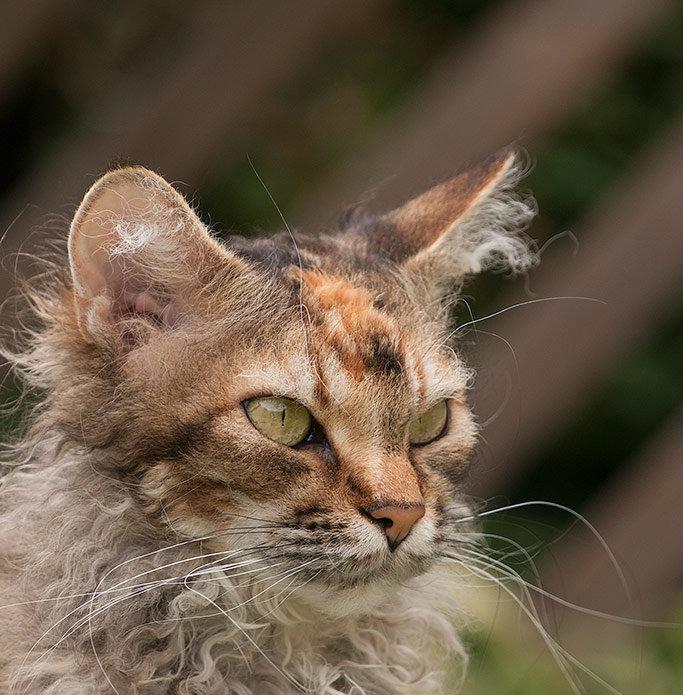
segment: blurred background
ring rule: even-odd
[[[463,331],[463,349],[479,370],[473,400],[484,430],[469,490],[491,510],[527,501],[548,501],[486,516],[492,556],[562,600],[531,603],[560,648],[572,653],[575,686],[563,675],[541,635],[507,592],[524,597],[515,583],[496,588],[476,575],[462,598],[474,618],[466,630],[473,657],[465,693],[541,694],[573,692],[680,693],[683,685],[683,528],[681,458],[681,15],[678,3],[662,0],[275,0],[253,2],[222,0],[124,0],[94,3],[83,0],[5,1],[0,41],[0,229],[4,234],[0,297],[4,300],[14,282],[16,251],[61,216],[63,230],[85,190],[111,162],[133,160],[160,172],[193,200],[216,232],[268,233],[283,223],[256,176],[256,169],[292,227],[312,231],[333,228],[345,208],[360,202],[371,210],[385,210],[515,140],[527,151],[531,172],[523,184],[534,192],[541,211],[530,232],[542,252],[542,265],[527,278],[485,277],[468,286],[456,317],[460,323],[528,302]],[[577,511],[599,530],[619,563],[625,583],[591,530],[561,505]],[[561,602],[640,621],[630,625],[564,607]],[[6,419],[3,436],[11,435],[15,420]],[[6,383],[5,399],[17,395]]]

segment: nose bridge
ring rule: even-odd
[[[424,504],[417,473],[411,462],[405,455],[385,453],[368,461],[362,472],[364,494],[363,506],[369,508],[389,505],[404,508]]]

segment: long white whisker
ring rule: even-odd
[[[244,567],[251,564],[261,563],[264,561],[260,558],[256,558],[251,560],[234,563],[227,565],[216,565],[212,567],[205,566],[189,573],[184,577],[191,578],[195,578],[204,577],[206,580],[206,575],[211,575],[217,573],[224,573],[227,571],[231,572],[230,576],[231,578],[245,575],[260,571],[260,567],[250,569],[239,572],[232,573],[232,570]],[[269,566],[274,567],[284,564],[284,560]]]
[[[100,669],[110,686],[115,691],[116,695],[120,695],[119,690],[114,685],[109,677],[99,656],[95,645],[92,627],[92,601],[88,615],[88,627],[89,639],[94,657]]]
[[[309,346],[308,330],[304,318],[303,287],[303,263],[298,245],[290,227],[281,209],[275,200],[269,189],[256,169],[249,155],[247,153],[247,159],[252,170],[273,205],[278,213],[290,237],[296,253],[299,270],[299,305],[300,319],[302,324],[305,347],[308,362],[311,362]],[[309,326],[310,324],[310,314],[309,316]]]
[[[270,590],[274,586],[291,576],[301,571],[302,569],[316,561],[316,557],[300,565],[293,569],[288,570],[283,573],[277,574],[269,578],[264,578],[263,581],[267,581],[282,574],[285,574],[279,580],[242,602],[229,608],[228,611],[236,610],[241,607],[255,601],[255,599]]]
[[[249,155],[247,153],[247,159],[253,172],[274,206],[284,225],[289,235],[294,247],[296,253],[299,270],[299,311],[303,332],[304,344],[307,360],[311,368],[317,379],[322,386],[344,411],[347,412],[345,407],[330,390],[320,375],[316,366],[314,357],[312,357],[309,342],[309,327],[310,329],[310,336],[312,339],[312,322],[309,309],[303,301],[303,264],[299,248],[290,226],[287,221],[280,207],[256,169]],[[308,322],[308,328],[304,317],[305,312]]]
[[[534,605],[529,596],[525,585],[519,585],[526,598],[526,602],[516,595],[509,587],[490,572],[485,570],[490,567],[487,559],[481,560],[474,558],[469,558],[467,563],[463,558],[455,556],[450,558],[459,563],[472,573],[482,578],[490,580],[511,597],[534,626],[545,643],[549,651],[572,690],[576,695],[580,695],[584,691],[576,682],[564,660],[565,656],[561,647],[550,635],[541,622]]]
[[[286,595],[278,604],[269,611],[262,616],[267,617],[283,604],[287,601],[287,599],[304,586],[318,577],[322,571],[322,568],[312,575],[305,581],[301,584],[298,585],[288,593]],[[274,599],[281,595],[285,591],[288,589],[291,584],[291,581],[289,585],[275,596]],[[291,580],[294,581],[294,575]]]
[[[506,388],[503,400],[494,413],[480,424],[481,430],[485,429],[494,422],[495,422],[505,410],[509,402],[512,395],[512,380],[510,374],[506,372]],[[508,342],[503,339],[502,340],[507,343],[514,357],[514,351]],[[515,355],[515,365],[518,367],[517,363]]]
[[[543,302],[563,300],[585,301],[603,304],[607,302],[596,298],[579,296],[558,296],[556,297],[545,297],[528,300],[509,306],[487,315],[461,324],[448,336],[448,338],[467,327],[495,317],[514,309],[529,305]]]
[[[585,526],[598,541],[608,557],[617,574],[629,602],[632,603],[632,597],[623,571],[612,551],[603,537],[598,531],[585,517],[569,507],[559,503],[540,500],[532,500],[534,501],[521,502],[508,505],[493,510],[489,510],[458,519],[455,523],[460,523],[485,517],[493,514],[531,506],[544,506],[561,510],[571,515]]]
[[[188,588],[187,582],[188,576],[183,577],[175,577],[137,585],[131,588],[126,594],[117,597],[93,611],[91,599],[89,614],[76,621],[58,641],[40,657],[44,658],[54,651],[60,644],[87,622],[90,625],[93,618],[105,612],[117,604],[163,586],[174,585],[183,585]],[[86,606],[82,605],[75,609],[48,630],[33,646],[25,658],[27,658],[35,647],[43,638],[49,632],[66,618]],[[97,593],[98,597],[106,594],[109,590]],[[92,632],[89,637],[93,645]],[[107,674],[103,671],[105,677],[109,681]],[[95,654],[96,658],[99,664],[98,654]],[[243,563],[232,563],[237,566]],[[229,574],[223,578],[230,578]],[[114,686],[110,684],[115,691]]]
[[[84,598],[93,596],[97,592],[83,592],[39,599],[11,603],[0,605],[0,610],[10,608],[43,603],[62,601],[77,598]],[[233,534],[232,531],[205,537],[201,539],[194,539],[170,546],[164,547],[146,554],[137,556],[126,561],[116,567],[120,567],[129,562],[141,559],[147,556],[173,549],[186,544],[198,542],[211,538]],[[252,532],[261,533],[261,527],[255,531],[253,527],[245,527],[245,530],[234,530],[234,536]],[[108,588],[104,593],[112,592],[118,590],[113,588]],[[233,551],[220,551],[220,553],[227,552],[235,552]],[[161,567],[150,571],[157,571]]]
[[[13,689],[13,686],[19,673],[34,650],[47,635],[59,625],[75,613],[85,608],[89,602],[86,602],[76,607],[47,629],[33,644],[25,656],[10,687],[10,693]],[[41,655],[36,663],[46,658],[66,640],[69,636],[73,634],[89,620],[92,615],[88,615],[79,619],[70,627],[67,630],[60,639]],[[137,596],[146,591],[139,591],[139,587],[135,587],[126,594],[118,597],[108,604],[103,607],[98,609],[93,615],[94,616],[123,600]],[[37,673],[31,680],[28,685],[29,687],[37,676]],[[158,585],[164,585],[162,580]],[[153,585],[149,590],[155,588]]]
[[[518,303],[504,308],[492,313],[476,319],[471,320],[459,325],[437,344],[429,349],[429,352],[440,349],[455,335],[464,329],[503,314],[514,309],[529,305],[543,302],[563,300],[585,301],[603,304],[607,303],[597,298],[577,296],[558,296],[556,297],[545,297],[533,299]]]
[[[212,605],[232,623],[234,627],[242,633],[252,645],[266,660],[277,672],[296,687],[303,693],[309,692],[300,682],[289,674],[285,672],[272,661],[245,630],[241,628],[235,620],[213,600],[208,597],[201,592],[190,585],[186,585],[189,590],[195,593],[203,598]]]
[[[680,629],[683,625],[679,623],[666,623],[651,621],[647,621],[611,614],[579,605],[562,598],[522,578],[520,574],[500,559],[492,557],[483,552],[479,552],[471,548],[464,547],[460,549],[469,555],[483,559],[491,563],[503,573],[509,573],[514,581],[522,584],[530,590],[558,604],[584,614],[618,623],[639,627],[643,627]]]
[[[106,578],[113,572],[129,563],[154,554],[160,551],[155,551],[132,558],[117,565],[106,573],[99,582],[94,592],[87,594],[91,598],[70,611],[59,620],[48,628],[34,643],[25,656],[19,670],[21,669],[40,642],[51,632],[66,620],[79,611],[85,609],[88,605],[88,615],[78,620],[40,659],[44,658],[72,634],[87,622],[91,624],[92,618],[107,610],[118,603],[161,586],[171,584],[177,581],[180,577],[171,578],[145,584],[139,584],[129,589],[129,593],[118,597],[94,611],[94,600],[109,593],[119,590],[127,584],[139,578],[183,563],[217,555],[225,555],[225,559],[241,552],[254,552],[258,550],[269,549],[263,544],[232,550],[200,555],[183,559],[154,568],[125,579],[101,592],[100,587]],[[165,550],[185,545],[187,541],[163,549]],[[208,537],[215,537],[223,534],[213,534]],[[139,587],[145,587],[142,591]]]
[[[177,622],[187,619],[184,617],[179,617],[175,618],[168,618],[150,621],[141,625],[161,624],[172,622]],[[265,578],[258,578],[258,582],[268,581],[287,573],[293,572],[292,577],[302,568],[296,568],[293,570],[287,570]],[[220,612],[214,612],[212,613],[204,614],[192,617],[196,618],[206,618],[215,617],[223,614]],[[319,575],[322,570],[320,570],[300,586],[304,585]],[[221,578],[215,578],[213,579],[206,579],[202,580],[204,583],[214,581],[220,581]],[[241,588],[254,586],[255,582],[244,585],[236,585]],[[275,566],[273,565],[261,569],[266,570],[272,569]],[[221,579],[229,578],[231,579],[236,575],[228,575]],[[297,586],[290,594],[297,590]],[[264,614],[263,618],[271,613]],[[233,610],[232,607],[226,610]],[[183,584],[185,582],[178,582]]]
[[[511,596],[535,626],[548,646],[553,645],[551,652],[555,656],[561,656],[605,688],[615,695],[621,695],[621,693],[586,666],[554,640],[543,626],[529,594],[529,589],[539,592],[553,599],[557,598],[522,579],[520,575],[513,569],[494,561],[494,567],[505,575],[523,589],[528,605],[523,603],[508,587],[495,576],[488,573],[490,579]],[[472,561],[481,563],[490,568],[492,559],[482,554],[471,555]],[[564,666],[556,657],[556,661],[561,668],[570,685],[576,689],[575,683]],[[451,557],[465,566],[469,567],[460,559]],[[568,606],[581,610],[580,607],[573,606],[567,602]],[[598,617],[611,617],[601,615]],[[577,693],[582,691],[575,689]]]
[[[527,563],[531,568],[535,577],[539,579],[539,574],[531,553],[528,549],[523,546],[512,539],[498,534],[479,532],[472,532],[471,535],[505,542],[512,546],[516,550],[505,553],[501,551],[495,551],[490,548],[485,548],[488,553],[498,553],[502,556],[496,558],[497,561],[504,563],[509,558],[517,554],[522,555],[525,559]],[[468,545],[465,546],[466,550],[472,548],[472,542],[468,540]],[[543,546],[539,543],[534,549],[535,553]]]

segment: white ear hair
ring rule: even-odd
[[[369,234],[370,249],[386,253],[411,273],[417,274],[431,284],[436,294],[460,285],[467,276],[491,269],[510,269],[515,272],[523,272],[536,262],[536,256],[528,240],[522,233],[536,213],[534,198],[521,196],[516,189],[522,173],[515,150],[506,149],[424,193],[376,220]]]
[[[517,273],[525,271],[537,262],[536,256],[523,232],[536,214],[536,206],[533,197],[520,195],[516,188],[521,178],[521,168],[514,153],[510,153],[496,174],[473,197],[467,208],[439,237],[431,246],[422,250],[410,262],[410,266],[434,265],[458,284],[466,277],[488,270],[510,270]]]
[[[121,318],[141,317],[164,329],[173,328],[179,315],[184,309],[184,297],[200,263],[207,261],[210,255],[227,257],[228,253],[215,242],[185,200],[163,178],[141,167],[130,167],[109,172],[97,181],[87,193],[72,222],[69,240],[69,254],[79,326],[87,342],[99,342]]]

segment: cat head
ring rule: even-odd
[[[180,194],[158,175],[137,166],[110,171],[93,185],[74,216],[69,239],[70,282],[63,288],[61,313],[52,334],[69,388],[54,389],[61,428],[127,485],[150,522],[187,538],[204,538],[220,550],[246,540],[260,558],[274,558],[319,586],[348,587],[398,581],[425,570],[438,555],[457,505],[454,497],[475,439],[476,428],[465,400],[472,376],[454,348],[449,303],[467,278],[488,268],[522,270],[534,260],[520,232],[533,215],[533,205],[513,192],[520,174],[514,153],[507,149],[384,215],[359,219],[337,234],[310,236],[285,232],[268,239],[230,238],[219,244]]]

